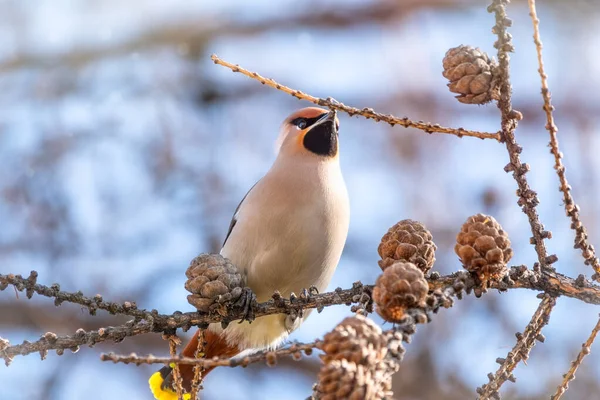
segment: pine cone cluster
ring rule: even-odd
[[[377,280],[373,292],[373,299],[377,306],[376,310],[381,317],[390,322],[400,322],[403,317],[407,308],[423,306],[429,290],[428,284],[422,271],[413,264],[406,262],[397,262],[384,270]]]
[[[374,365],[385,357],[387,352],[386,341],[382,334],[381,328],[371,320],[361,315],[357,315],[352,317],[348,317],[340,323],[330,332],[325,335],[323,341],[318,347],[326,354],[320,356],[325,363],[329,363],[335,360],[346,360],[358,364],[367,365]]]
[[[350,362],[343,360],[335,360],[323,366],[318,376],[318,382],[315,388],[315,398],[322,400],[379,400],[391,397],[391,381],[382,368],[370,368],[366,366]]]
[[[511,244],[507,234],[493,217],[482,214],[478,214],[468,218],[457,235],[457,243],[455,246],[455,251],[464,267],[476,276],[485,287],[488,281],[493,280],[501,280],[507,271],[506,266],[507,262],[511,259],[513,252],[510,246]]]
[[[497,65],[495,61],[489,58],[487,54],[478,48],[474,48],[470,46],[461,45],[447,51],[443,60],[443,76],[447,78],[450,82],[448,86],[451,92],[459,94],[456,97],[459,102],[467,104],[485,104],[498,97],[498,88],[496,76],[494,75]]]
[[[408,219],[399,222],[389,229],[387,233],[382,237],[381,242],[378,247],[378,253],[382,259],[379,262],[380,267],[384,270],[397,261],[404,261],[412,263],[425,273],[429,272],[435,261],[435,252],[437,248],[432,239],[432,235],[422,223]]]
[[[244,279],[235,266],[227,259],[217,254],[202,254],[193,259],[186,272],[187,281],[184,288],[193,294],[187,296],[188,302],[202,312],[208,312],[218,308],[218,306],[226,302],[236,300],[242,295],[242,290],[245,285]]]

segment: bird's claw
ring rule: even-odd
[[[310,297],[310,292],[305,288],[303,288],[300,294],[300,299],[305,300],[303,301],[308,301]]]
[[[243,309],[243,314],[242,318],[239,323],[246,321],[250,323],[255,319],[255,315],[254,310],[257,303],[256,296],[253,292],[248,286],[242,289],[242,293],[239,298],[234,304],[234,307]]]
[[[312,297],[319,294],[319,290],[316,286],[312,285],[308,289],[304,288],[300,293],[300,299],[306,302],[307,302],[311,301]]]
[[[288,313],[293,319],[300,317],[301,319],[304,315],[304,310],[302,306],[302,302],[306,303],[308,299],[305,295],[306,288],[302,290],[301,294],[299,299],[293,291],[290,295],[290,305]],[[301,302],[298,301],[300,298]]]

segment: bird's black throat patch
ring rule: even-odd
[[[306,149],[318,155],[329,157],[334,157],[338,151],[338,134],[333,121],[326,121],[311,129],[304,135],[303,144]]]

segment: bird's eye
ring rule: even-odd
[[[304,119],[299,119],[296,123],[297,127],[300,129],[305,129],[307,125],[307,121]]]

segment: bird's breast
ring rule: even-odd
[[[259,301],[267,301],[276,289],[287,297],[292,292],[298,293],[303,289],[314,285],[321,291],[325,290],[338,264],[347,235],[349,216],[347,192],[341,174],[332,177],[316,174],[312,177],[308,174],[297,180],[290,180],[283,176],[265,176],[248,195],[240,209],[237,222],[221,254],[230,259],[247,276],[248,284],[256,294]]]

